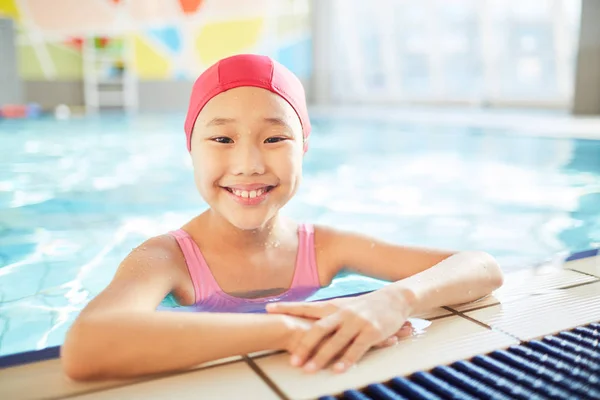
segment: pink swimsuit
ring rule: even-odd
[[[301,223],[298,227],[298,250],[294,275],[290,288],[286,291],[278,295],[252,299],[235,297],[224,292],[219,286],[211,272],[198,246],[187,232],[181,229],[169,233],[176,238],[183,253],[194,288],[195,296],[195,303],[193,309],[199,311],[228,312],[263,312],[267,303],[279,301],[302,301],[316,292],[320,286],[315,256],[314,237],[313,225]]]

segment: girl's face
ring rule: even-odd
[[[210,100],[201,111],[195,123],[191,141],[191,153],[194,170],[195,183],[201,195],[211,208],[237,228],[245,230],[257,229],[265,225],[295,194],[301,181],[303,149],[302,129],[299,118],[291,106],[281,97],[267,90],[253,87],[238,87],[219,94]]]

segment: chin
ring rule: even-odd
[[[243,231],[251,231],[260,229],[265,226],[267,220],[259,220],[261,221],[253,220],[230,219],[228,219],[230,224],[236,228]]]
[[[244,231],[259,230],[265,228],[278,215],[279,207],[275,211],[273,208],[260,210],[249,210],[231,213],[224,215],[224,216],[232,226]]]

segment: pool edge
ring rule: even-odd
[[[16,353],[3,356],[0,356],[0,370],[36,362],[50,360],[59,358],[60,354],[60,346],[54,346],[36,350]],[[568,262],[591,257],[600,256],[600,248],[594,248],[572,253],[564,259],[564,262]],[[367,293],[369,292],[360,292],[351,294],[333,297],[334,298],[352,297]],[[329,299],[320,299],[324,301]]]

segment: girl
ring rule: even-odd
[[[279,215],[279,211],[295,194],[301,181],[303,153],[308,149],[310,126],[302,84],[289,70],[266,56],[242,54],[223,59],[204,72],[194,84],[185,125],[187,144],[193,162],[195,185],[210,207],[176,231],[150,239],[126,256],[108,287],[87,305],[70,328],[61,351],[65,373],[74,379],[129,377],[188,368],[211,360],[264,350],[288,350],[292,364],[313,372],[332,364],[335,371],[342,372],[354,364],[372,347],[395,344],[397,338],[410,333],[407,317],[439,306],[468,302],[487,295],[502,284],[503,274],[494,259],[484,252],[449,252],[397,246],[357,234],[309,224],[298,224]],[[317,302],[301,302],[321,287],[327,286],[343,267],[392,283],[381,289],[361,296]],[[180,305],[191,306],[194,312],[166,312],[157,309],[161,301],[171,293]]]

